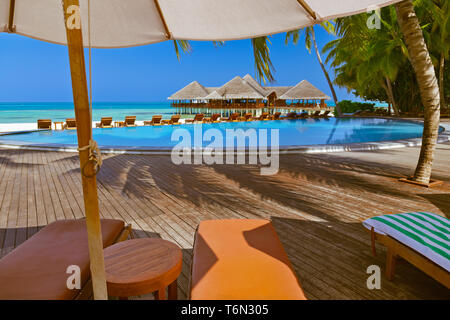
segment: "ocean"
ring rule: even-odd
[[[66,118],[75,118],[73,103],[69,102],[47,103],[43,102],[35,103],[22,103],[18,102],[10,103],[2,102],[0,105],[0,123],[36,123],[37,119],[50,119],[53,121],[65,121]],[[164,116],[169,116],[174,113],[174,108],[171,108],[169,102],[130,103],[105,102],[93,103],[93,121],[100,121],[101,117],[111,116],[116,120],[122,120],[129,115],[135,115],[137,120],[150,120],[154,114],[160,114]]]
[[[36,123],[37,119],[50,119],[53,121],[65,121],[66,118],[75,118],[73,102],[29,102],[25,103],[17,102],[0,102],[0,123]],[[174,113],[175,109],[170,107],[170,102],[134,102],[130,103],[126,102],[93,102],[93,121],[100,121],[100,118],[110,116],[115,120],[121,120],[130,115],[135,115],[138,121],[149,120],[156,114],[160,114],[167,118]],[[327,101],[328,106],[334,106],[334,101]],[[183,118],[188,116],[187,114]]]

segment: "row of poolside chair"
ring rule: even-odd
[[[38,119],[37,122],[37,127],[38,129],[42,129],[51,130],[52,120],[50,119]],[[62,128],[65,129],[76,129],[76,120],[73,118],[67,118],[65,123],[61,122],[63,124]]]
[[[326,110],[322,115],[320,109],[310,116],[306,113],[298,114],[294,112],[289,113],[285,116],[281,116],[280,111],[273,114],[264,111],[260,116],[254,117],[251,112],[241,115],[238,113],[232,113],[227,117],[223,117],[218,113],[213,114],[209,117],[205,117],[203,113],[196,114],[194,118],[185,120],[185,123],[208,123],[231,122],[254,121],[276,120],[287,119],[299,119],[311,117],[322,118],[328,117],[330,111]],[[179,125],[180,115],[174,115],[169,119],[162,120],[162,115],[154,115],[150,121],[144,121],[144,126],[154,125],[153,126],[168,124],[173,125]],[[97,128],[113,128],[113,117],[102,117],[99,123],[95,123]],[[124,120],[119,122],[120,126],[129,127],[136,127],[136,116],[126,116]],[[51,129],[52,121],[49,119],[40,119],[36,121],[38,129]],[[76,119],[68,117],[63,125],[63,129],[72,130],[77,129]]]
[[[155,126],[167,124],[174,125],[182,124],[179,121],[181,116],[179,115],[172,115],[171,119],[164,120],[162,119],[162,115],[154,115],[150,121],[144,121],[144,126],[152,125]]]
[[[317,118],[328,118],[331,111],[327,110],[323,113],[321,113],[321,110],[318,110],[313,113],[314,114],[309,115],[307,112],[298,114],[295,112],[288,113],[284,118],[285,119],[298,119]]]
[[[96,123],[96,127],[103,128],[113,128],[113,121],[112,117],[102,117],[100,122]],[[52,120],[50,119],[37,119],[37,129],[44,129],[51,130]],[[76,118],[66,118],[66,120],[63,124],[62,129],[73,130],[77,129]],[[136,126],[135,122],[136,120],[136,116],[126,116],[123,122],[123,126],[128,127],[132,127]]]

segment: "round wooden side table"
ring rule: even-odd
[[[165,291],[168,286],[168,299],[177,299],[177,280],[182,268],[182,253],[180,248],[175,244],[165,240],[153,238],[144,238],[124,241],[113,245],[104,250],[104,255],[108,295],[125,299],[130,296],[136,296],[154,292],[156,300],[163,300],[166,298]]]

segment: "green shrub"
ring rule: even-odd
[[[369,103],[353,102],[349,100],[343,100],[338,103],[342,113],[353,113],[359,110],[363,111],[365,110],[370,111],[374,111],[375,103]]]

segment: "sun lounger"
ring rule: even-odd
[[[320,117],[321,110],[318,110],[314,112],[310,117],[314,118],[319,117]]]
[[[38,119],[37,122],[37,128],[40,129],[49,129],[51,130],[52,121],[49,119]]]
[[[363,224],[371,233],[372,245],[372,251],[375,256],[375,240],[385,245],[387,249],[386,268],[386,276],[390,280],[394,277],[396,258],[401,257],[450,289],[450,220],[441,216],[432,213],[422,212],[411,212],[413,213],[392,214],[384,215],[371,218],[364,221]]]
[[[180,115],[172,115],[170,121],[169,119],[169,124],[174,125],[176,125],[180,124],[179,119],[180,121]]]
[[[292,119],[297,119],[298,116],[296,112],[290,112],[286,115],[285,119],[291,120]]]
[[[125,127],[134,127],[136,126],[135,122],[136,120],[136,116],[126,116],[124,122]]]
[[[0,300],[10,299],[15,300],[57,300],[86,299],[91,296],[92,290],[90,279],[89,252],[85,219],[77,220],[61,220],[49,224],[0,260]],[[101,219],[101,226],[103,237],[103,246],[107,247],[117,242],[125,240],[131,231],[131,226],[124,226],[124,222],[119,220]],[[67,268],[72,265],[80,266],[81,276],[81,289],[67,289],[67,280],[70,274],[66,273]]]
[[[279,120],[281,115],[281,112],[277,112],[269,116],[269,119],[272,120]]]
[[[327,111],[326,111],[318,117],[322,118],[327,118],[329,116],[330,112],[328,109]]]
[[[309,114],[306,112],[304,112],[300,114],[296,117],[299,119],[304,119],[309,118]]]
[[[220,122],[219,119],[221,116],[221,114],[217,113],[216,113],[212,115],[210,119],[210,122],[213,123],[218,123]]]
[[[102,117],[99,125],[100,128],[113,128],[112,122],[112,120],[113,122],[112,117]]]
[[[236,122],[238,121],[239,113],[232,113],[228,119],[229,122]]]
[[[245,121],[251,121],[252,119],[252,113],[248,113],[244,114]]]
[[[269,113],[267,112],[262,113],[259,117],[252,118],[254,119],[252,120],[260,121],[265,120],[269,120]]]
[[[155,126],[158,125],[162,125],[161,121],[162,119],[162,115],[153,115],[151,121],[144,121],[144,125],[151,125]]]
[[[77,129],[76,123],[76,119],[72,118],[68,118],[67,117],[66,122],[64,126],[64,129],[70,130],[74,130]]]
[[[195,123],[202,122],[203,118],[204,118],[204,114],[203,113],[201,114],[196,114],[194,118],[192,119],[187,119],[186,118],[185,123]]]
[[[194,300],[279,300],[289,300],[306,299],[301,287],[285,251],[270,221],[266,220],[212,220],[201,222],[197,229],[194,241],[190,298]]]

